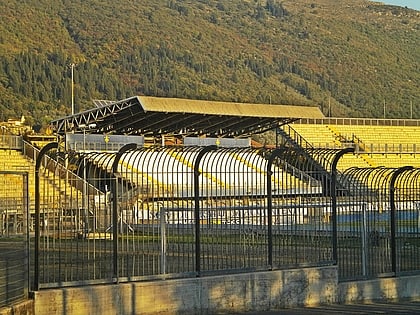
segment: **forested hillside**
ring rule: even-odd
[[[89,0],[85,1],[65,0],[0,0],[2,8],[0,23],[0,120],[25,115],[30,123],[46,125],[51,119],[71,113],[71,65],[74,64],[74,86],[76,111],[92,107],[92,99],[116,100],[135,95],[147,95],[231,101],[319,106],[325,115],[362,117],[420,118],[420,12],[413,10],[361,0],[217,0]]]

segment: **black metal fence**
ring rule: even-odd
[[[28,244],[29,226],[28,222],[29,206],[28,172],[7,171],[0,171],[0,276],[0,308],[28,296]]]
[[[370,278],[409,273],[420,270],[420,170],[408,166],[400,168],[351,168],[345,171],[342,177],[342,182],[346,184],[348,191],[352,193],[339,198],[342,205],[338,210],[337,225],[339,274],[341,279]]]
[[[409,167],[394,169],[390,168],[348,169],[341,173],[335,170],[343,154],[353,154],[351,149],[337,150],[295,149],[286,145],[273,150],[266,149],[207,147],[156,147],[138,148],[134,145],[127,145],[116,152],[83,152],[63,151],[53,142],[38,153],[35,174],[35,210],[29,214],[34,228],[30,244],[31,254],[30,280],[33,289],[61,286],[194,276],[213,274],[337,264],[340,280],[398,275],[420,271],[419,170]]]
[[[123,281],[161,277],[174,277],[251,270],[332,264],[332,240],[330,223],[324,210],[330,201],[322,178],[309,175],[297,166],[285,161],[285,154],[297,158],[286,150],[257,150],[248,148],[186,147],[163,147],[141,148],[126,146],[117,153],[91,152],[60,152],[53,148],[47,148],[45,154],[40,154],[37,174],[41,182],[47,179],[63,189],[59,192],[39,191],[38,201],[39,209],[35,219],[40,227],[35,250],[37,267],[33,277],[40,287],[89,282]],[[301,166],[308,162],[300,161]]]

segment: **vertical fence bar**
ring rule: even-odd
[[[398,169],[393,173],[390,180],[389,189],[390,198],[391,222],[390,221],[391,227],[391,266],[394,277],[397,273],[397,260],[396,237],[396,216],[395,193],[395,183],[399,175],[414,168],[410,166],[406,166]]]
[[[26,172],[22,175],[23,181],[23,205],[24,215],[23,213],[24,226],[23,230],[25,234],[25,249],[24,247],[25,255],[25,260],[24,264],[26,265],[26,272],[24,272],[25,279],[24,284],[25,285],[24,292],[26,298],[28,294],[28,290],[30,287],[30,282],[29,284],[30,278],[29,276],[30,272],[30,260],[29,262],[30,239],[29,234],[30,230],[29,225],[30,227],[30,213],[29,204],[30,200],[29,195],[29,179],[28,172]]]
[[[53,142],[44,146],[39,153],[36,160],[35,171],[35,228],[34,263],[34,291],[39,290],[40,279],[39,268],[39,258],[40,236],[40,192],[39,175],[39,171],[43,157],[50,150],[58,148],[58,142]]]
[[[273,269],[273,237],[272,226],[273,222],[272,218],[273,206],[272,183],[272,177],[273,173],[272,168],[275,158],[280,157],[283,150],[279,149],[275,149],[271,154],[268,160],[266,173],[267,177],[266,183],[267,187],[267,201],[268,223],[268,266]]]
[[[166,212],[164,207],[160,205],[159,212],[160,220],[161,240],[161,263],[160,270],[161,274],[166,274],[167,254],[167,242],[166,238],[167,234],[166,223]]]
[[[332,243],[333,249],[333,259],[336,265],[337,264],[338,256],[338,246],[337,215],[337,165],[341,157],[348,153],[354,152],[354,148],[347,148],[340,151],[335,155],[331,164],[331,191],[332,213],[333,245]]]
[[[119,183],[117,177],[119,161],[124,153],[129,150],[133,150],[137,148],[137,144],[133,143],[129,143],[120,148],[116,155],[112,165],[112,171],[113,175],[116,180],[112,188],[112,217],[113,223],[112,221],[113,233],[113,277],[115,282],[118,282],[119,275],[118,268],[118,187],[117,187]]]
[[[195,271],[197,272],[197,276],[200,276],[201,269],[201,265],[200,261],[201,257],[200,238],[200,189],[199,182],[200,170],[199,165],[201,160],[207,152],[209,152],[213,150],[217,150],[217,146],[207,146],[202,149],[198,154],[194,163],[194,179],[193,183],[194,187],[194,199],[195,205],[194,209],[195,231],[195,248],[196,262]]]
[[[368,259],[367,246],[367,212],[366,205],[362,205],[362,219],[361,240],[361,251],[362,251],[361,255],[362,271],[362,276],[365,277],[367,276],[367,263]]]

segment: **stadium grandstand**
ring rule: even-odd
[[[0,177],[3,184],[0,190],[1,237],[27,233],[34,238],[35,266],[30,277],[34,288],[52,287],[129,279],[139,280],[171,275],[176,277],[230,270],[242,271],[266,268],[300,267],[338,263],[341,279],[377,277],[391,272],[420,270],[420,247],[414,240],[419,234],[419,178],[420,120],[363,119],[359,118],[326,118],[317,107],[234,103],[197,100],[135,96],[124,100],[95,102],[95,108],[53,120],[44,135],[33,134],[23,127],[24,122],[2,124],[0,143]],[[398,246],[386,237],[393,228],[388,218],[396,206],[403,223],[397,230],[402,241],[413,245],[409,262],[395,266],[390,246]],[[275,133],[275,141],[269,145],[258,144],[252,136],[267,132]],[[399,188],[396,201],[393,194],[395,186]]]
[[[396,168],[408,165],[415,167],[420,167],[420,160],[418,157],[420,142],[420,128],[418,120],[377,119],[335,118],[325,118],[317,120],[307,119],[303,119],[286,126],[282,129],[290,134],[296,133],[312,147],[319,148],[334,148],[355,147],[355,154],[351,155],[347,155],[342,158],[338,167],[343,170],[353,167],[392,167]]]

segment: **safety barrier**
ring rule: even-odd
[[[398,168],[350,168],[341,174],[336,168],[340,159],[354,150],[350,148],[341,150],[307,148],[305,152],[286,145],[275,149],[228,148],[212,146],[204,147],[155,147],[139,148],[135,145],[125,145],[117,153],[101,152],[65,152],[54,143],[45,147],[37,155],[36,176],[36,211],[33,217],[35,238],[31,246],[34,252],[34,263],[31,269],[31,284],[35,290],[49,287],[197,276],[257,270],[266,270],[338,264],[340,280],[399,275],[419,271],[419,169],[410,167]],[[40,181],[62,182],[63,178],[67,186],[57,191],[70,191],[53,196],[42,190]]]
[[[393,168],[378,167],[380,168],[350,168],[343,175],[343,182],[352,193],[347,196],[341,198],[342,207],[338,210],[340,214],[338,218],[338,254],[339,275],[341,279],[372,278],[383,276],[398,275],[420,270],[420,244],[419,240],[420,232],[420,180],[420,170],[411,167]]]
[[[61,152],[55,147],[46,148],[39,156],[36,173],[39,181],[41,172],[64,176],[59,169],[64,166],[71,169],[77,178],[69,178],[68,183],[79,191],[70,201],[62,200],[48,206],[43,193],[38,191],[38,210],[35,220],[39,227],[35,252],[38,268],[34,271],[35,287],[45,287],[91,283],[174,277],[278,268],[332,264],[332,238],[328,232],[330,224],[323,210],[331,202],[320,177],[313,177],[302,170],[306,162],[294,165],[286,161],[285,157],[296,158],[297,154],[286,150],[274,150],[242,148],[192,147],[163,147],[139,148],[124,146],[118,153],[94,152]],[[47,152],[50,160],[42,162],[42,158]]]
[[[4,171],[0,171],[0,276],[0,308],[15,302],[18,300],[28,297],[28,273],[29,253],[28,249],[29,233],[29,226],[28,217],[29,209],[28,186],[28,172]]]

